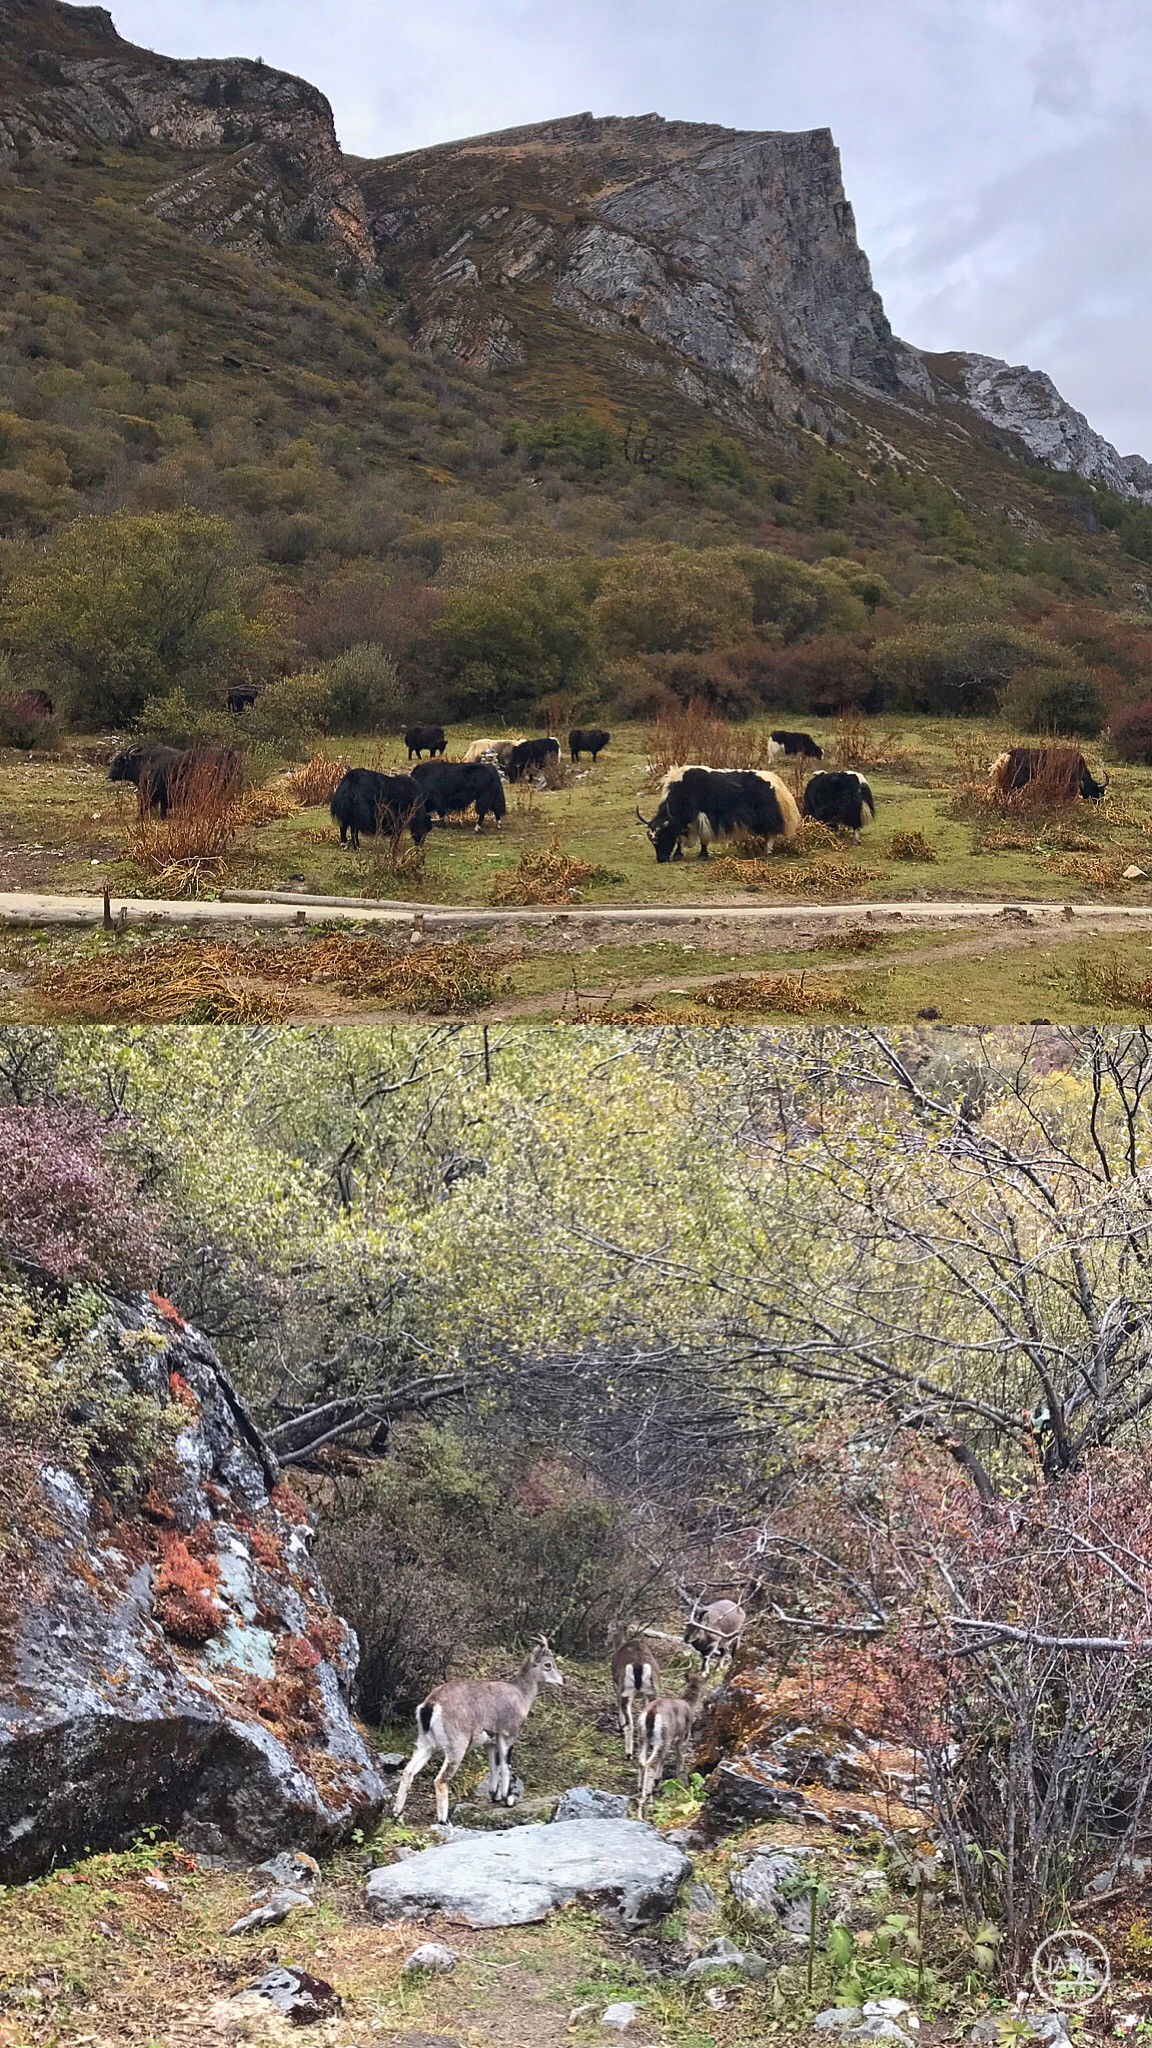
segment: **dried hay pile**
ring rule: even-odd
[[[760,974],[730,978],[710,984],[699,992],[698,1000],[704,1006],[725,1012],[746,1011],[772,1011],[792,1015],[832,1014],[845,1015],[859,1014],[860,1005],[841,987],[833,983],[809,981],[803,974]]]
[[[918,830],[905,830],[892,835],[886,850],[886,857],[890,860],[917,863],[936,863],[939,857],[936,847]]]
[[[823,896],[856,893],[861,886],[877,879],[878,871],[858,866],[842,858],[818,859],[807,865],[785,864],[773,858],[745,860],[725,855],[712,864],[712,880],[754,892],[765,890],[782,896],[801,895]]]
[[[607,871],[565,853],[554,838],[545,848],[524,853],[515,868],[502,870],[494,879],[490,897],[493,904],[504,906],[527,906],[579,902],[582,884],[607,877]]]
[[[291,987],[325,982],[347,997],[438,1015],[462,1014],[486,1006],[512,989],[507,967],[520,956],[507,950],[496,955],[461,938],[440,945],[334,932],[313,939],[151,939],[139,944],[119,938],[92,955],[51,970],[36,980],[36,992],[55,1015],[91,1022],[208,1023],[248,1024],[283,1021],[291,1012]]]

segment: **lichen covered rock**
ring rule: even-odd
[[[286,1485],[209,1344],[165,1303],[143,1301],[110,1311],[102,1335],[122,1395],[143,1398],[167,1425],[147,1484],[112,1498],[85,1472],[50,1466],[40,1476],[44,1507],[25,1546],[22,1598],[0,1646],[0,1881],[17,1882],[84,1850],[119,1846],[150,1824],[181,1835],[195,1849],[252,1859],[292,1845],[324,1846],[377,1812],[385,1791],[348,1709],[358,1647],[352,1630],[336,1615],[310,1560],[307,1511]]]

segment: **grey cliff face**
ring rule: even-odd
[[[171,1453],[141,1499],[116,1505],[67,1468],[43,1468],[29,1588],[0,1653],[0,1882],[18,1882],[84,1850],[120,1846],[150,1823],[181,1834],[193,1847],[254,1859],[291,1843],[323,1847],[378,1811],[385,1792],[348,1707],[358,1651],[354,1634],[334,1612],[308,1555],[310,1530],[208,1343],[164,1306],[143,1302],[111,1311],[104,1332],[121,1389],[149,1397],[178,1422]]]
[[[176,61],[122,43],[103,10],[58,7],[41,0],[0,0],[0,41],[10,37],[21,62],[0,100],[0,166],[40,155],[70,158],[95,147],[158,143],[198,159],[152,197],[153,211],[205,239],[259,251],[302,235],[324,242],[350,278],[370,275],[373,259],[360,191],[343,163],[329,102],[315,87],[256,62]]]
[[[1120,494],[1152,501],[1152,465],[1139,456],[1122,457],[1111,443],[1092,428],[1085,416],[1065,401],[1048,374],[979,354],[958,352],[945,360],[956,372],[965,403],[985,420],[1021,441],[1034,458],[1059,472],[1073,472]]]

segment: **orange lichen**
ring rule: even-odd
[[[280,1480],[272,1491],[272,1501],[279,1511],[291,1522],[297,1525],[311,1526],[311,1514],[306,1504],[285,1480]]]
[[[264,1569],[273,1570],[283,1568],[284,1562],[282,1539],[272,1531],[260,1526],[254,1526],[248,1533],[248,1539],[253,1557]]]
[[[219,1581],[219,1570],[213,1556],[198,1555],[207,1547],[199,1530],[189,1540],[167,1530],[159,1533],[160,1558],[153,1577],[153,1613],[163,1631],[174,1640],[190,1645],[202,1645],[219,1631],[223,1615],[211,1596]]]
[[[154,1482],[150,1483],[140,1502],[141,1511],[148,1519],[164,1524],[172,1524],[175,1519],[175,1512],[171,1505],[162,1495]]]
[[[166,1320],[170,1321],[177,1328],[183,1331],[187,1326],[185,1320],[172,1302],[165,1297],[154,1291],[150,1291],[148,1297],[150,1302]]]
[[[307,1631],[308,1641],[323,1658],[330,1660],[340,1652],[344,1638],[343,1626],[335,1613],[310,1610]]]
[[[199,1401],[193,1389],[177,1370],[169,1373],[169,1390],[174,1400],[194,1414],[199,1413]]]
[[[273,1677],[249,1680],[242,1689],[241,1702],[288,1744],[304,1744],[323,1727],[323,1710],[313,1677],[321,1659],[303,1637],[291,1636],[281,1640],[275,1652],[275,1671]]]

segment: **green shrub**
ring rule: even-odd
[[[873,654],[873,673],[885,689],[887,702],[895,709],[938,715],[984,715],[996,709],[1007,686],[1022,667],[1049,652],[1047,646],[1013,625],[983,620],[946,626],[924,624],[877,644]]]
[[[506,439],[507,448],[521,448],[534,461],[549,461],[567,468],[593,473],[608,470],[621,461],[621,438],[611,424],[586,410],[574,409],[552,419],[532,423],[516,420],[510,422]]]
[[[448,597],[438,628],[454,674],[464,680],[481,672],[498,678],[499,703],[484,708],[511,712],[530,709],[545,692],[581,684],[592,670],[595,636],[588,605],[587,581],[576,569],[544,567],[510,572]]]
[[[175,686],[194,690],[263,651],[274,629],[271,620],[251,614],[235,565],[233,537],[225,520],[187,511],[77,519],[10,582],[4,600],[1,623],[29,670],[45,676],[51,688],[63,680],[73,721],[85,728],[131,725],[149,699]]]
[[[325,674],[305,672],[275,680],[264,688],[251,708],[242,716],[246,737],[270,747],[288,758],[305,759],[315,750],[317,739],[327,732],[331,706],[328,678]]]
[[[1103,728],[1106,716],[1106,706],[1100,687],[1090,675],[1070,667],[1063,668],[1029,665],[1019,671],[1003,695],[1002,708],[1012,721],[1029,732],[1097,738]]]
[[[713,550],[696,553],[677,549],[665,555],[643,555],[620,557],[609,565],[591,610],[605,651],[611,655],[697,653],[746,638],[752,627],[752,596],[747,577],[728,551]]]
[[[361,644],[336,657],[325,670],[328,693],[327,730],[338,734],[400,731],[407,721],[407,710],[395,660],[376,645]]]

